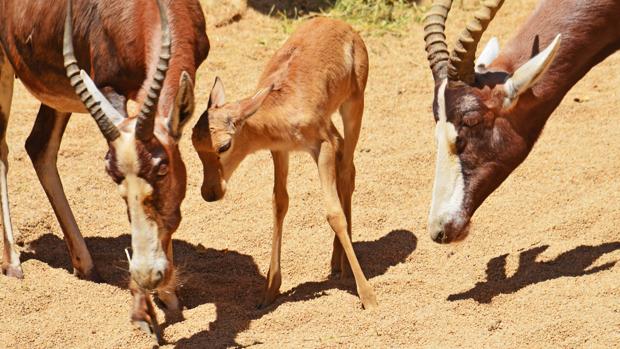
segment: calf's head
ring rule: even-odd
[[[448,54],[444,30],[445,22],[452,0],[436,0],[425,20],[425,38],[428,57],[435,81],[435,92],[433,111],[436,123],[435,135],[436,143],[436,168],[428,227],[432,240],[441,243],[459,241],[467,237],[470,220],[475,211],[481,204],[527,156],[533,144],[521,127],[527,115],[518,101],[520,96],[531,92],[531,88],[550,65],[559,47],[560,39],[559,34],[550,45],[513,72],[494,71],[487,68],[499,54],[499,46],[496,39],[492,39],[475,62],[476,47],[484,31],[502,4],[503,0],[488,1],[462,34],[452,54]]]
[[[203,181],[201,192],[205,201],[212,202],[222,199],[226,191],[226,184],[236,167],[245,155],[244,151],[238,151],[246,144],[238,144],[240,132],[246,120],[256,113],[272,90],[273,86],[261,90],[252,97],[235,102],[227,103],[223,83],[217,77],[210,96],[207,110],[201,116],[193,130],[192,141],[203,165]]]
[[[186,192],[186,169],[180,155],[178,144],[183,126],[193,114],[194,103],[192,79],[187,72],[182,72],[175,101],[166,117],[156,115],[159,98],[169,64],[171,45],[167,16],[162,3],[158,0],[161,20],[162,43],[156,72],[138,116],[127,117],[124,98],[114,94],[113,103],[105,97],[85,71],[79,69],[75,56],[72,40],[71,0],[69,0],[64,37],[64,56],[67,75],[80,98],[97,123],[108,143],[109,148],[106,158],[106,171],[118,187],[119,192],[126,203],[132,238],[132,256],[129,256],[132,281],[141,289],[152,290],[168,285],[173,278],[171,234],[179,227],[181,219],[180,206]]]

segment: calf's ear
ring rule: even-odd
[[[258,111],[274,88],[273,84],[268,87],[262,89],[256,93],[253,97],[240,101],[239,106],[239,110],[237,114],[234,118],[235,123],[243,122],[244,121],[253,115]]]

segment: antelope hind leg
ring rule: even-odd
[[[15,237],[11,220],[8,193],[7,172],[8,174],[8,146],[6,140],[6,134],[11,108],[14,80],[14,72],[3,51],[0,48],[0,191],[2,211],[3,238],[4,244],[3,257],[1,269],[3,274],[12,277],[23,279],[23,273],[19,257],[19,252],[15,241]]]
[[[327,209],[327,218],[328,222],[338,238],[346,255],[354,276],[359,296],[365,309],[371,309],[377,307],[376,297],[371,285],[367,280],[363,272],[356,256],[350,239],[348,234],[346,217],[342,209],[338,195],[336,172],[336,151],[334,146],[329,142],[322,142],[318,155],[316,159],[319,170],[319,175]]]
[[[94,281],[100,281],[101,279],[95,269],[94,264],[83,237],[78,227],[64,192],[63,186],[57,168],[57,155],[66,126],[72,114],[66,113],[61,113],[45,105],[41,106],[32,130],[26,142],[26,150],[32,162],[40,182],[51,204],[64,235],[75,274],[81,278]]]

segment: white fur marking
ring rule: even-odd
[[[9,261],[6,261],[10,266],[19,268],[20,264],[19,257],[20,254],[15,243],[13,231],[11,222],[9,206],[8,190],[6,178],[7,169],[4,162],[0,161],[0,184],[2,205],[2,209],[4,232],[6,236],[7,247],[6,245],[4,249],[9,251]]]
[[[437,148],[435,179],[433,189],[433,194],[429,218],[429,230],[432,235],[436,234],[443,230],[444,225],[449,222],[462,223],[457,221],[462,219],[459,214],[461,210],[464,196],[464,182],[460,160],[456,152],[456,140],[457,134],[455,126],[447,120],[445,98],[445,92],[448,80],[444,80],[441,85],[438,92],[438,107],[439,119],[437,123],[435,132]]]
[[[19,268],[20,264],[19,257],[19,252],[15,243],[14,235],[11,221],[7,179],[8,166],[6,154],[0,155],[0,191],[2,207],[3,229],[7,244],[4,248],[9,251],[9,261],[4,261],[13,267]],[[14,80],[14,72],[6,57],[2,58],[3,53],[0,52],[0,79],[0,107],[4,116],[8,121],[10,114],[13,94]],[[0,142],[7,142],[3,138]]]
[[[152,194],[154,188],[145,180],[137,175],[140,169],[139,157],[136,150],[134,134],[123,133],[116,143],[118,168],[126,176],[119,188],[120,193],[126,198],[131,221],[132,246],[133,254],[130,264],[130,272],[138,271],[143,274],[151,274],[151,270],[162,271],[166,270],[168,263],[166,255],[159,238],[158,225],[146,214],[143,201]]]
[[[351,42],[345,42],[343,48],[344,46],[344,61],[347,72],[351,72],[353,69],[354,58],[353,57],[353,46]]]
[[[481,72],[495,60],[499,54],[500,48],[498,39],[496,37],[492,37],[486,45],[478,58],[475,63],[475,69],[477,73]]]

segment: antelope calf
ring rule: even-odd
[[[274,221],[272,254],[265,293],[261,305],[266,306],[272,303],[278,294],[281,283],[280,254],[283,221],[288,209],[287,178],[290,151],[308,151],[317,164],[327,212],[327,220],[335,233],[334,247],[331,264],[333,274],[341,272],[343,276],[352,272],[355,278],[358,293],[365,308],[376,307],[375,295],[360,266],[351,244],[351,199],[355,181],[354,152],[359,136],[364,106],[364,95],[368,74],[368,55],[363,41],[348,24],[331,19],[316,18],[302,25],[268,63],[258,84],[258,91],[254,96],[232,103],[226,103],[224,88],[221,80],[217,78],[211,93],[207,111],[203,113],[193,131],[192,140],[204,167],[203,198],[209,202],[219,200],[224,196],[228,180],[243,159],[251,153],[265,149],[271,150],[275,171],[273,197]],[[330,119],[335,110],[340,110],[344,127],[344,139]]]

